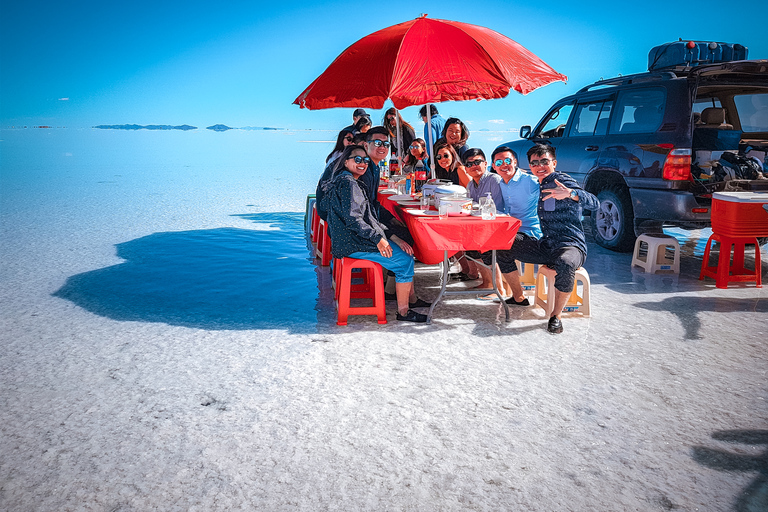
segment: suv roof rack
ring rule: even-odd
[[[577,94],[589,91],[594,88],[627,85],[637,83],[650,82],[655,81],[670,80],[678,78],[678,74],[672,71],[661,71],[659,72],[649,72],[622,76],[601,80],[586,86],[579,90]],[[678,71],[683,75],[689,68],[681,67]]]

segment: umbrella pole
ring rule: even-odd
[[[402,145],[401,126],[399,120],[399,111],[395,110],[396,126],[396,135],[397,155],[398,167],[400,170],[401,175],[403,171],[402,158]]]
[[[434,149],[434,144],[431,126],[431,108],[429,102],[426,106],[427,120],[426,124],[428,125],[428,155],[430,156],[430,160],[431,178],[435,179]]]

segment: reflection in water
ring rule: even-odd
[[[318,292],[315,266],[308,257],[307,243],[303,225],[303,213],[265,213],[239,216],[264,225],[262,230],[227,228],[191,231],[157,233],[117,245],[117,255],[127,261],[120,264],[72,276],[54,295],[71,301],[96,314],[121,321],[163,322],[168,324],[208,329],[250,329],[285,328],[301,332],[315,331],[317,322],[316,308]]]

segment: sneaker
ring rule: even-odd
[[[530,303],[526,297],[520,301],[516,301],[514,297],[509,298],[504,301],[509,305],[528,306],[530,306]]]
[[[427,319],[427,315],[421,314],[416,312],[411,309],[409,309],[406,315],[402,315],[398,312],[395,318],[399,321],[405,321],[419,323],[426,323]]]
[[[554,316],[549,319],[547,328],[548,332],[554,334],[558,334],[563,332],[563,328],[561,320],[555,316]]]

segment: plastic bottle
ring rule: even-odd
[[[388,161],[385,158],[381,163],[381,175],[385,178],[389,178],[390,176]]]
[[[415,187],[412,188],[412,185],[415,185],[413,177],[413,173],[409,173],[406,178],[406,194],[413,195],[415,194]]]
[[[484,199],[485,199],[481,204],[481,212],[483,220],[492,220],[496,218],[496,206],[494,201],[493,201],[491,193],[489,191]]]

